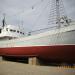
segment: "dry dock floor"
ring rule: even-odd
[[[44,66],[39,66],[26,64],[15,62],[4,61],[0,61],[0,75],[75,75],[75,68],[68,68],[58,67]]]

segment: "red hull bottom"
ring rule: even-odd
[[[75,64],[75,45],[58,45],[54,46],[39,46],[25,47],[18,47],[4,48],[0,48],[0,55],[5,56],[10,56],[21,57],[25,57],[23,56],[28,57],[35,56],[43,59],[51,61],[51,60],[55,61],[68,62],[74,62]]]

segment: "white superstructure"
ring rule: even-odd
[[[1,43],[0,42],[0,47],[20,47],[33,46],[44,46],[57,45],[74,45],[75,43],[75,22],[72,22],[71,25],[69,25],[65,27],[65,26],[59,29],[51,30],[41,33],[33,35],[21,37],[20,38],[18,37],[17,39],[5,40],[7,41],[3,40],[5,41],[0,41]]]
[[[7,39],[17,38],[25,36],[24,30],[23,29],[18,27],[19,26],[11,25],[6,25],[6,26],[2,28],[0,35],[0,38],[1,40],[4,39],[2,40]]]

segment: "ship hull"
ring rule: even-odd
[[[39,46],[25,47],[18,47],[6,48],[2,48],[3,54],[3,56],[8,56],[21,57],[25,57],[23,56],[28,57],[33,57],[31,56],[42,58],[40,59],[44,59],[50,61],[63,62],[75,62],[75,45],[58,45],[54,46]]]
[[[38,34],[25,37],[17,39],[4,41],[0,41],[0,55],[4,56],[8,56],[21,57],[29,57],[34,56],[35,58],[35,56],[40,58],[43,59],[50,61],[54,61],[67,62],[75,62],[75,25],[71,26],[68,26],[60,29],[49,31],[42,33]]]

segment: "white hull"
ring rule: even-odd
[[[29,36],[22,37],[17,39],[8,40],[4,41],[0,41],[0,47],[3,47],[1,48],[6,47],[20,47],[25,46],[23,47],[28,46],[44,46],[57,45],[72,45],[73,44],[74,46],[75,42],[75,25],[69,25],[71,26],[67,26],[59,29],[53,30],[52,30],[38,34]]]

